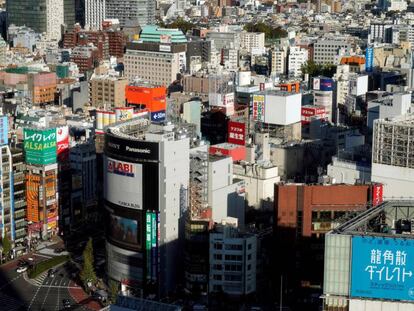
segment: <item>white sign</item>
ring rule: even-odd
[[[167,45],[160,45],[159,47],[159,51],[162,52],[171,52],[171,46]]]
[[[104,189],[105,199],[111,203],[129,208],[138,209],[142,209],[142,165],[140,164],[125,162],[105,157],[104,166],[105,164],[104,183]]]

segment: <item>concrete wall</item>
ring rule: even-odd
[[[384,192],[383,194],[385,198],[397,197],[414,197],[414,169],[404,167],[400,167],[373,163],[372,166],[372,173],[371,180],[374,182],[384,183]]]

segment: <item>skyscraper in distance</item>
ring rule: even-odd
[[[106,0],[106,18],[115,18],[119,19],[121,28],[125,26],[127,20],[137,20],[141,27],[147,25],[155,24],[155,16],[156,0]]]
[[[13,24],[19,26],[25,25],[31,28],[38,33],[45,33],[48,40],[60,40],[61,32],[61,26],[64,22],[64,0],[7,0],[8,24]]]

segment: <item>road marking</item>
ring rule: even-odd
[[[29,311],[38,293],[41,288],[42,287],[38,287],[38,288],[29,305],[28,309]]]
[[[40,309],[42,309],[44,305],[46,302],[46,300],[49,294],[51,287],[52,286],[49,286],[44,298],[43,302]],[[53,278],[50,284],[53,284],[53,282],[56,277],[55,275],[55,278]]]
[[[60,298],[59,300],[60,294],[60,287],[58,288],[57,299],[57,304],[55,309],[58,310],[59,310],[60,302]],[[60,285],[62,283],[64,279],[61,279]]]

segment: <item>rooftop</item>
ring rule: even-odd
[[[181,30],[177,29],[170,29],[160,28],[156,26],[152,25],[148,25],[143,27],[140,37],[139,41],[144,42],[167,43],[186,43],[187,39]]]

